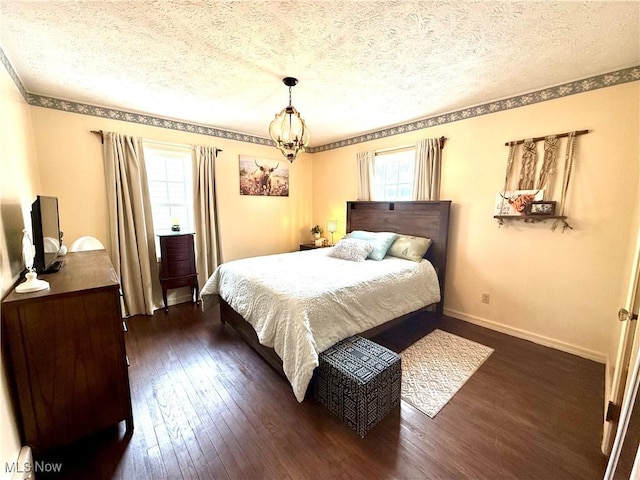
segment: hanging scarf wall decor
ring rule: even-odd
[[[544,156],[542,165],[539,173],[537,189],[545,189],[545,200],[551,198],[552,194],[553,181],[555,176],[557,159],[557,151],[559,143],[557,136],[553,135],[545,137],[544,148]]]
[[[509,179],[511,175],[516,154],[518,147],[518,143],[509,143],[509,149],[507,166],[505,176],[505,181],[503,190],[508,190],[508,185]]]
[[[520,177],[520,181],[518,187],[521,190],[534,189],[534,182],[537,159],[536,143],[531,139],[526,139],[523,143],[523,150]]]
[[[589,130],[580,130],[572,132],[507,142],[503,145],[510,147],[502,192],[496,194],[495,212],[494,216],[500,226],[504,224],[504,219],[518,219],[533,223],[553,218],[552,232],[561,224],[563,233],[566,229],[574,229],[566,220],[565,211],[575,158],[575,150],[578,136],[589,133]],[[551,200],[555,183],[561,184],[556,179],[557,172],[560,168],[559,152],[560,148],[560,138],[567,138],[566,151],[563,168],[562,189],[559,201]],[[538,173],[537,171],[537,143],[544,140],[544,156]],[[523,145],[519,173],[515,173],[518,154],[517,150],[519,144]],[[514,204],[520,200],[526,203],[524,208],[514,208]],[[516,190],[509,190],[509,185],[517,182]]]
[[[564,218],[564,213],[568,189],[571,178],[572,168],[573,168],[576,139],[576,132],[572,132],[568,134],[568,138],[566,148],[563,179],[562,184],[562,189],[560,201],[560,206],[558,215],[563,218],[556,219],[551,228],[554,232],[560,222],[563,222],[562,233],[568,228],[571,229],[573,228],[568,224]]]
[[[518,142],[509,142],[509,150],[504,182],[503,189],[504,194],[501,194],[500,205],[497,211],[501,213],[505,211],[506,207],[506,204],[508,201],[505,196],[509,186],[509,182],[513,169],[513,165],[515,162],[516,153],[518,149]],[[498,223],[500,226],[503,225],[503,221],[500,219],[498,219]]]

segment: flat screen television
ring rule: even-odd
[[[56,264],[56,260],[60,251],[61,245],[61,237],[59,221],[58,202],[57,197],[45,196],[38,195],[32,206],[31,214],[33,238],[35,249],[34,268],[39,273],[50,271],[56,271],[61,264]]]

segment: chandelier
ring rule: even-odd
[[[279,113],[275,116],[274,120],[270,123],[269,130],[270,135],[277,147],[288,160],[292,163],[300,152],[304,152],[310,141],[310,134],[303,119],[300,117],[300,113],[292,106],[291,97],[291,88],[298,83],[297,78],[287,77],[283,79],[283,83],[289,87],[289,104]]]

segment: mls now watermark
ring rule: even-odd
[[[62,470],[62,463],[40,461],[28,462],[29,461],[23,463],[17,462],[5,462],[5,473],[60,473]]]

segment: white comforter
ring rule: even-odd
[[[254,327],[261,344],[273,348],[283,361],[283,368],[299,403],[303,400],[314,370],[319,365],[317,354],[343,339],[439,301],[440,295],[436,273],[430,262],[423,260],[419,263],[393,257],[386,257],[381,261],[354,262],[328,257],[329,248],[249,258],[228,262],[219,266],[203,287],[201,294],[206,303],[206,296],[217,294]]]

